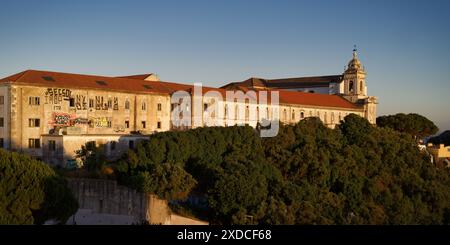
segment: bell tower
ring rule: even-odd
[[[349,100],[354,102],[357,100],[367,96],[366,77],[366,73],[364,68],[358,58],[356,46],[353,50],[353,57],[348,64],[345,71],[343,75],[343,96],[355,97]]]
[[[358,58],[356,46],[353,50],[353,58],[349,62],[344,73],[343,74],[343,78],[341,84],[341,96],[353,103],[360,106],[364,109],[364,116],[371,124],[376,124],[376,112],[378,101],[377,97],[372,96],[368,96],[366,82],[366,72],[364,68]]]

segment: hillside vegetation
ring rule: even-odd
[[[292,126],[282,126],[277,137],[261,139],[252,127],[202,128],[181,132],[167,132],[156,134],[115,163],[116,173],[120,182],[142,191],[151,192],[170,200],[184,200],[194,193],[204,199],[207,205],[200,210],[212,224],[450,224],[450,180],[448,171],[436,168],[427,157],[418,150],[413,136],[387,128],[378,128],[371,125],[366,120],[355,115],[348,115],[337,129],[328,129],[317,118],[308,118]]]

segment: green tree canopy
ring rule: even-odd
[[[23,154],[8,152],[0,149],[0,224],[40,224],[48,220],[52,219],[64,224],[69,217],[77,211],[78,207],[77,201],[73,196],[71,191],[68,187],[65,179],[57,175],[50,167],[43,163]]]
[[[140,180],[133,182],[135,188],[149,191],[174,199],[174,193],[193,193],[207,200],[207,216],[212,224],[450,224],[450,180],[448,171],[434,167],[427,156],[419,151],[413,135],[395,131],[388,127],[374,127],[364,118],[351,114],[335,129],[327,128],[318,118],[307,118],[294,125],[281,125],[279,133],[276,137],[261,139],[252,127],[200,128],[182,132],[166,132],[153,135],[116,163],[116,169],[122,182],[129,183],[130,179]]]
[[[430,120],[425,117],[418,114],[412,113],[408,114],[398,113],[400,114],[385,116],[381,116],[377,118],[377,126],[382,127],[388,127],[400,132],[407,133],[416,137],[417,138],[423,138],[428,136],[433,135],[438,132],[437,126]]]

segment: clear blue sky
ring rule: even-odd
[[[351,57],[351,51],[354,44],[358,45],[359,55],[368,72],[368,93],[379,97],[379,115],[401,112],[416,112],[424,115],[436,122],[441,129],[450,129],[450,13],[450,1],[371,1],[367,0],[349,1],[270,1],[252,0],[232,1],[228,0],[190,1],[81,1],[47,1],[2,0],[0,19],[0,78],[28,69],[35,69],[104,75],[122,75],[155,72],[164,80],[179,82],[201,82],[210,86],[219,86],[227,82],[244,80],[249,77],[278,78],[315,75],[340,74]]]

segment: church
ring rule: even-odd
[[[223,101],[215,105],[219,113],[212,115],[219,121],[221,126],[246,125],[256,127],[261,119],[276,120],[284,124],[293,124],[309,117],[318,117],[327,127],[334,128],[348,114],[357,114],[375,125],[377,98],[369,95],[366,83],[366,74],[355,49],[352,57],[342,75],[277,79],[251,78],[241,82],[230,83],[220,88],[204,87],[199,95],[194,93],[194,85],[162,81],[154,74],[133,75],[116,77],[76,74],[46,71],[28,70],[0,79],[0,147],[13,151],[24,152],[49,164],[65,167],[74,167],[80,164],[75,152],[83,146],[89,144],[102,147],[106,155],[112,159],[119,157],[129,149],[135,148],[139,141],[147,139],[149,135],[160,132],[209,126],[201,119],[199,124],[192,124],[188,127],[180,127],[172,120],[180,108],[180,103],[172,98],[180,91],[192,96],[189,102],[200,101],[200,108],[192,106],[192,114],[183,120],[194,121],[196,114],[203,118],[214,103],[207,99],[206,93],[213,92],[224,95],[230,92],[278,92],[279,100],[277,104],[259,103],[254,107],[246,100]],[[249,115],[256,112],[258,116],[254,118]],[[233,108],[243,108],[242,112]]]

